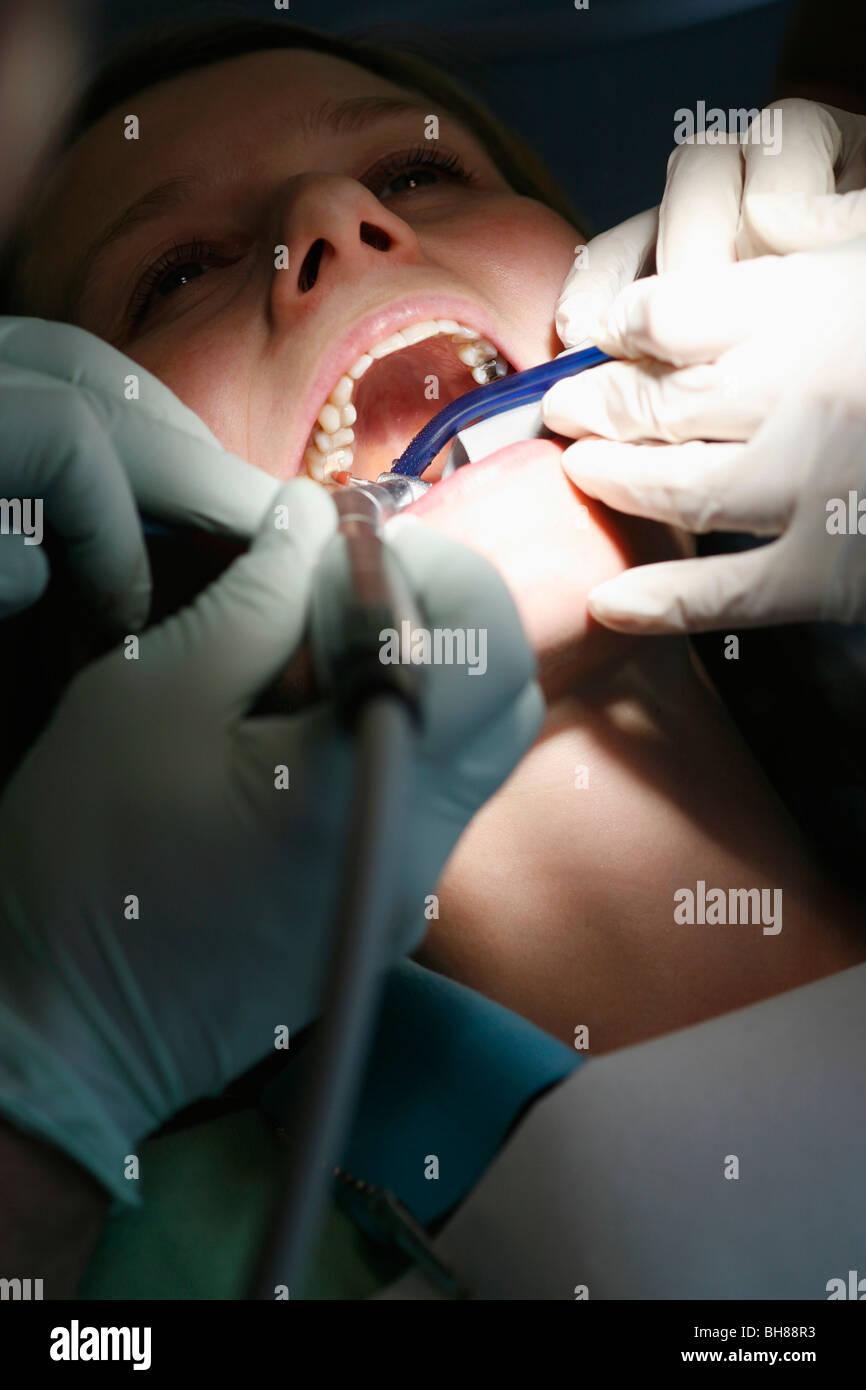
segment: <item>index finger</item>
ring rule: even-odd
[[[735,241],[739,222],[742,191],[742,168],[740,148],[737,144],[698,144],[691,140],[676,147],[669,158],[666,184],[659,214],[659,230],[656,260],[658,272],[729,264],[736,260]]]
[[[619,292],[639,276],[655,245],[658,226],[658,209],[653,207],[596,236],[585,246],[577,248],[577,258],[574,266],[567,277],[558,301],[555,321],[558,335],[566,348],[575,347],[590,340],[596,320],[604,317]]]

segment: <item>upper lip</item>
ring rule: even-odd
[[[317,364],[312,383],[307,393],[299,425],[298,454],[302,451],[324,404],[337,382],[370,346],[375,345],[407,325],[434,319],[452,319],[476,329],[493,344],[499,354],[518,370],[524,369],[523,354],[518,345],[498,326],[481,306],[463,296],[430,292],[421,292],[388,301],[365,313],[326,352]],[[475,386],[467,371],[467,391]]]

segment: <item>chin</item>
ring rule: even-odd
[[[495,565],[508,585],[539,663],[539,679],[548,700],[566,694],[580,679],[612,661],[626,658],[637,639],[610,632],[592,619],[585,604],[591,588],[644,560],[673,557],[671,543],[660,544],[665,528],[619,516],[597,502],[584,496],[565,475],[560,464],[564,446],[550,439],[515,442],[483,460],[465,466],[426,493],[409,511],[427,524],[477,550]]]

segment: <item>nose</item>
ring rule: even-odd
[[[314,173],[297,176],[286,190],[279,228],[278,243],[288,248],[288,265],[274,270],[270,299],[270,312],[273,323],[294,312],[301,303],[308,303],[334,291],[341,283],[355,281],[387,260],[397,264],[418,264],[421,259],[420,245],[412,227],[385,207],[374,194],[357,181],[346,176]]]

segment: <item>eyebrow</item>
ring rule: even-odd
[[[80,262],[73,280],[78,284],[70,310],[73,314],[85,293],[104,253],[113,245],[139,227],[188,202],[193,194],[203,191],[207,184],[206,172],[202,167],[179,173],[157,185],[135,200],[109,224],[89,247]],[[300,119],[286,115],[287,121],[307,139],[322,130],[338,133],[356,132],[393,115],[415,114],[424,117],[424,108],[410,101],[389,97],[351,97],[338,102],[328,99],[314,111]]]

